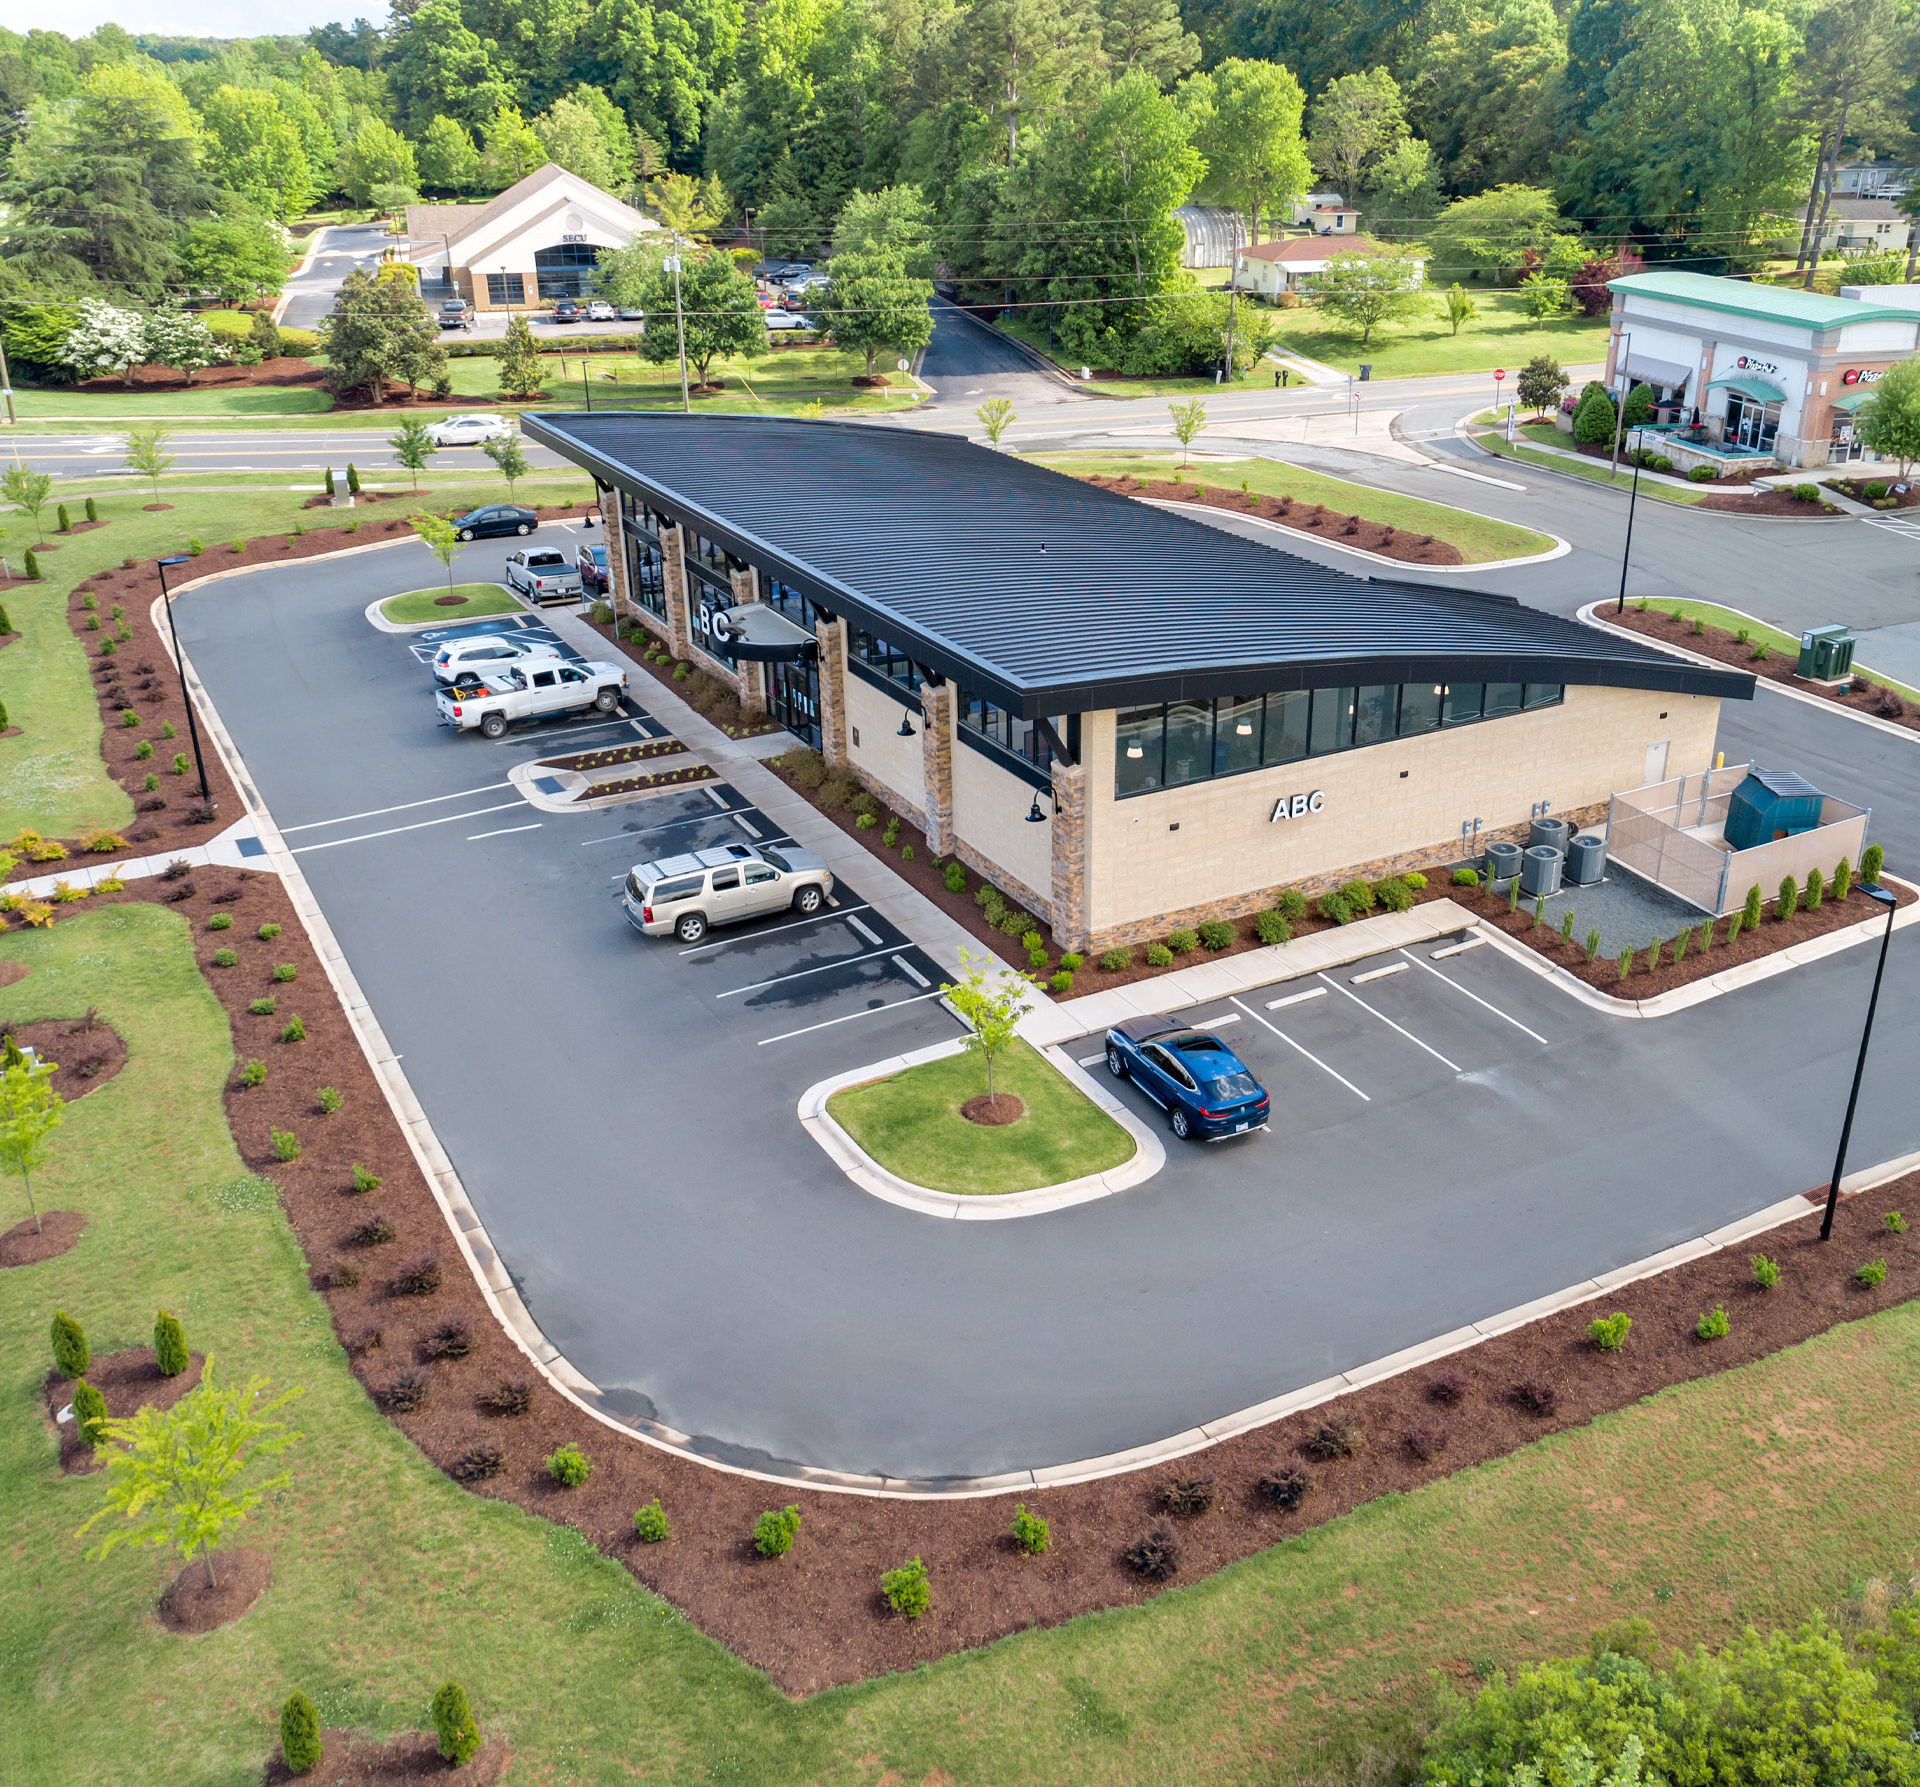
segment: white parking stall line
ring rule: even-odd
[[[1326,996],[1326,989],[1322,987],[1316,987],[1267,1002],[1266,1009],[1270,1011],[1282,1009]]]
[[[474,789],[347,815],[325,821],[309,822],[300,825],[280,828],[283,836],[299,832],[415,808],[448,800],[465,798],[511,786],[507,780]]]
[[[295,848],[290,854],[301,854],[379,838],[506,810],[527,805],[525,801],[516,801],[467,813],[447,816],[414,824]]]
[[[1545,1047],[1551,1045],[1548,1040],[1449,976],[1403,951],[1415,965],[1424,969],[1496,1016],[1507,1022]]]
[[[495,742],[519,748],[542,747],[551,739],[614,729],[624,723],[621,717],[595,723],[511,737]]]
[[[1464,1071],[1456,1064],[1350,991],[1336,982],[1328,980],[1328,984],[1411,1042],[1456,1073]],[[1326,981],[1327,976],[1323,974],[1319,977]]]
[[[699,955],[737,943],[751,942],[792,928],[824,922],[837,915],[822,911],[810,917],[796,920],[762,930],[742,933],[706,944],[691,947],[676,952],[683,957]],[[870,909],[863,905],[849,910],[860,911]]]
[[[761,839],[763,835],[759,829],[753,825],[738,812],[734,812],[729,815],[750,836],[757,840]]]
[[[1105,1060],[1104,1052],[1078,1059],[1077,1064],[1082,1067],[1090,1067],[1103,1064]]]
[[[476,841],[543,828],[543,823],[538,822],[529,825],[492,831],[480,834],[470,834],[466,841]]]
[[[691,825],[710,823],[705,813],[692,816],[607,835],[595,839],[582,841],[579,847],[585,847],[610,841],[635,840],[659,831]]]
[[[888,947],[879,948],[847,958],[843,958],[814,967],[734,989],[715,995],[718,1000],[758,990],[861,962],[889,953]]]
[[[1431,952],[1431,960],[1447,959],[1485,945],[1485,937],[1476,936],[1438,950]]]
[[[848,917],[849,926],[869,943],[877,946],[882,943],[881,937],[862,921],[854,917]]]
[[[765,1046],[808,1034],[847,1022],[874,1016],[886,1011],[940,997],[940,992],[936,990],[838,1017],[796,1030],[760,1040],[757,1046]]]
[[[890,959],[895,966],[899,968],[916,984],[924,988],[930,986],[930,982],[899,954],[894,954]]]
[[[1328,1064],[1313,1054],[1280,1028],[1242,1004],[1242,1009],[1298,1053],[1330,1075],[1364,1102],[1371,1102],[1370,1096],[1356,1086]],[[1232,1001],[1237,1005],[1242,1003],[1236,998]]]

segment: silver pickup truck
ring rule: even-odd
[[[457,730],[479,729],[488,739],[498,739],[512,721],[597,709],[609,713],[617,709],[627,682],[626,672],[610,662],[575,663],[530,658],[523,662],[466,674],[453,687],[440,689],[435,697],[441,725]]]

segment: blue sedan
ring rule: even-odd
[[[1108,1069],[1117,1078],[1131,1078],[1140,1089],[1168,1112],[1175,1136],[1214,1140],[1266,1127],[1270,1114],[1270,1098],[1242,1061],[1216,1037],[1162,1015],[1127,1020],[1107,1032],[1105,1050]]]

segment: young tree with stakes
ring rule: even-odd
[[[419,472],[438,450],[425,423],[416,417],[409,417],[402,421],[399,432],[388,438],[388,444],[393,448],[396,462],[411,472],[415,491],[419,490]]]
[[[126,455],[126,468],[150,480],[156,503],[159,499],[159,481],[175,462],[175,457],[165,450],[171,438],[159,422],[135,424],[128,432]]]
[[[509,484],[510,501],[514,501],[518,478],[529,474],[532,469],[522,450],[517,436],[511,435],[483,443],[482,450]]]
[[[304,1392],[294,1387],[261,1406],[267,1380],[253,1376],[242,1386],[218,1387],[214,1378],[215,1357],[208,1355],[200,1384],[165,1413],[146,1406],[130,1419],[108,1421],[105,1436],[116,1445],[108,1459],[108,1501],[75,1535],[82,1536],[111,1514],[119,1513],[129,1525],[108,1535],[87,1555],[100,1560],[126,1542],[142,1548],[172,1548],[181,1558],[183,1568],[204,1554],[210,1582],[217,1582],[213,1554],[222,1536],[242,1522],[268,1493],[290,1482],[290,1472],[241,1488],[240,1481],[256,1464],[278,1455],[305,1436],[273,1417]]]
[[[1443,294],[1444,311],[1450,324],[1451,334],[1456,338],[1462,325],[1477,316],[1477,304],[1456,281]]]
[[[987,1075],[987,1097],[993,1099],[993,1057],[1012,1046],[1018,1021],[1029,1005],[1030,982],[1014,970],[1004,969],[991,983],[988,978],[989,961],[962,948],[960,954],[964,975],[961,982],[944,984],[941,989],[971,1028],[965,1046],[985,1059]]]
[[[450,519],[425,513],[416,513],[408,518],[412,527],[447,570],[449,594],[453,588],[452,565],[459,546],[458,532]]]
[[[41,511],[51,494],[54,480],[50,474],[32,469],[17,461],[0,474],[0,495],[29,515],[44,545],[44,532],[40,522]]]
[[[0,1076],[0,1168],[21,1175],[36,1233],[42,1233],[42,1225],[31,1189],[31,1172],[46,1163],[46,1136],[63,1121],[63,1100],[50,1083],[53,1064],[42,1062],[29,1066],[23,1061],[7,1066]]]

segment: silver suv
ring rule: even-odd
[[[648,936],[674,935],[684,944],[697,944],[711,927],[790,909],[808,917],[819,912],[833,889],[835,879],[818,856],[790,845],[752,847],[734,844],[634,865],[626,879],[623,906],[628,922]]]

